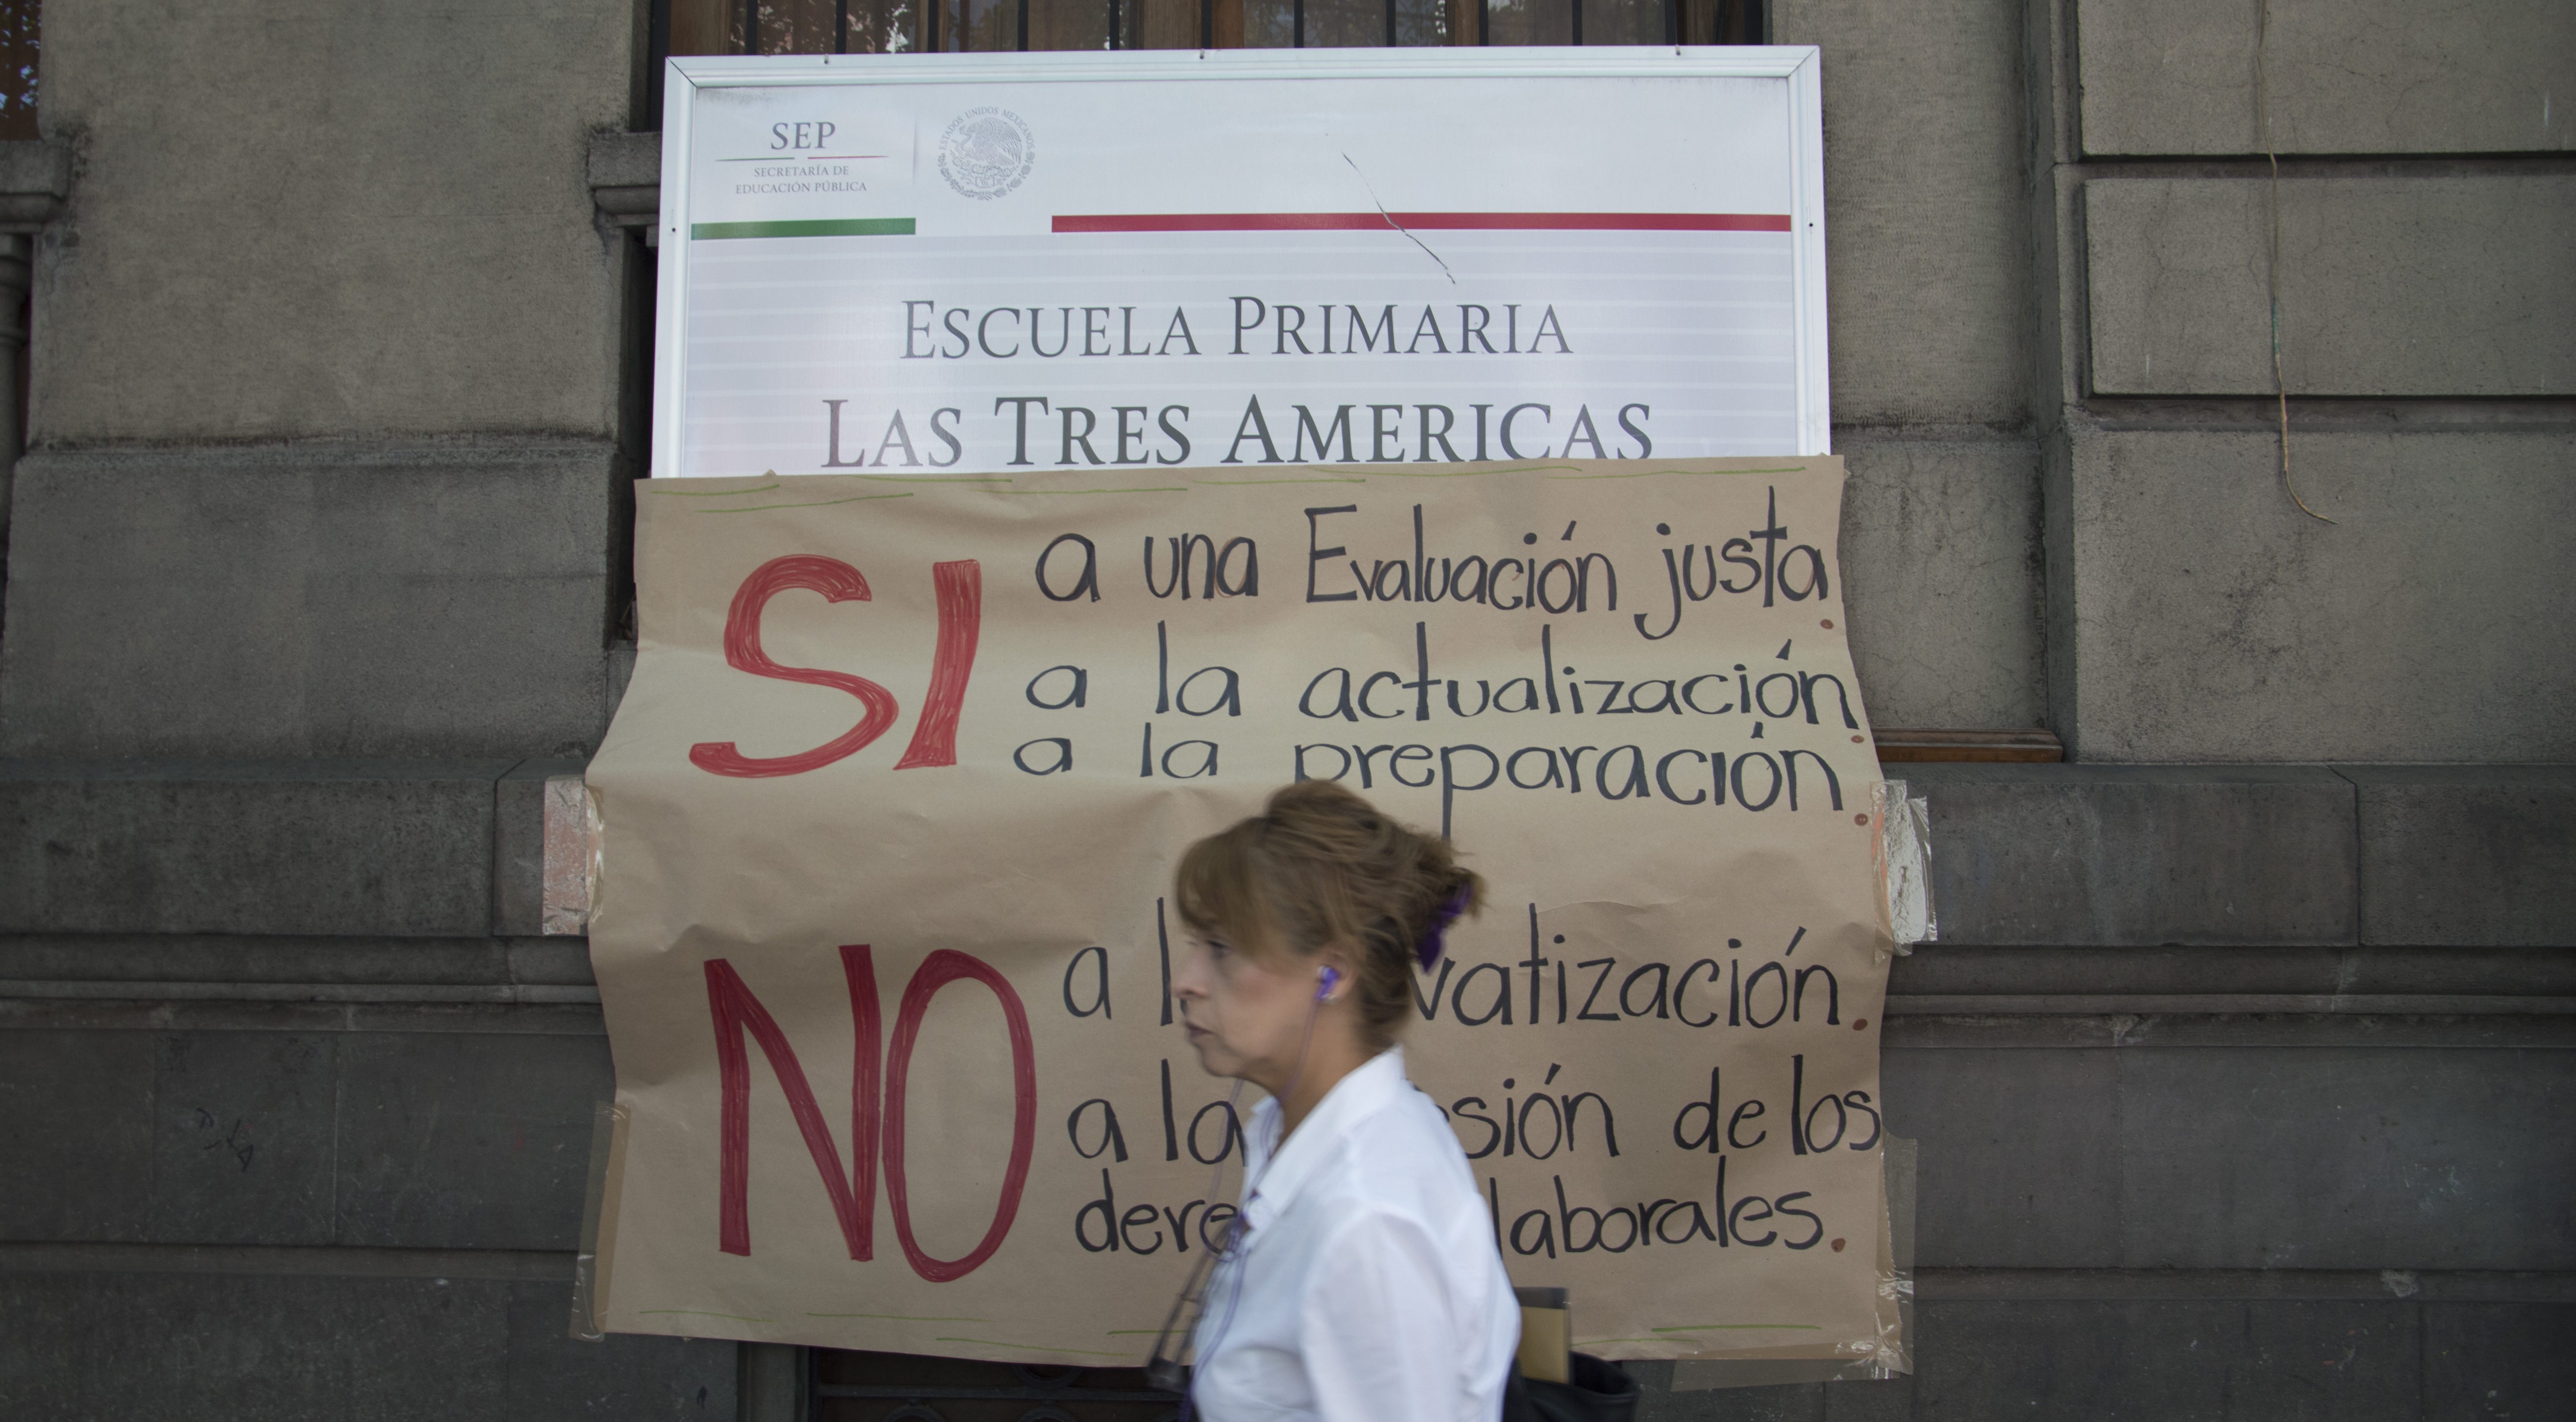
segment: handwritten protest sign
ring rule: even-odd
[[[1176,1286],[1229,1218],[1241,1137],[1222,1083],[1200,1074],[1164,996],[1185,936],[1168,898],[1179,851],[1299,776],[1339,779],[1401,817],[1449,835],[1491,886],[1492,905],[1417,982],[1408,1065],[1459,1133],[1516,1283],[1571,1288],[1580,1347],[1620,1358],[1869,1354],[1881,1339],[1878,1030],[1885,981],[1870,732],[1847,648],[1836,543],[1842,471],[1833,457],[1185,468],[655,481],[639,486],[640,659],[590,780],[602,842],[591,940],[626,1113],[603,1206],[600,1308],[608,1328],[1054,1363],[1139,1363]]]

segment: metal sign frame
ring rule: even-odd
[[[996,83],[1211,80],[1530,78],[1763,78],[1784,80],[1791,145],[1796,424],[1800,456],[1831,453],[1819,49],[1813,46],[1603,47],[1061,52],[671,58],[666,69],[651,468],[659,476],[679,473],[687,378],[680,339],[690,313],[686,255],[691,227],[688,165],[696,94],[709,89]]]

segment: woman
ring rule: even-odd
[[[1194,1404],[1211,1422],[1303,1418],[1400,1422],[1494,1422],[1520,1327],[1486,1207],[1442,1112],[1407,1080],[1395,1030],[1413,1009],[1415,966],[1436,961],[1448,923],[1478,905],[1482,884],[1441,841],[1399,825],[1335,783],[1307,781],[1277,791],[1265,811],[1191,847],[1178,869],[1176,902],[1196,941],[1173,977],[1172,992],[1204,1069],[1269,1091],[1246,1130],[1246,1181],[1234,1244],[1208,1285],[1195,1334]]]

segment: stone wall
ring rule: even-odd
[[[1836,441],[1853,473],[1844,542],[1856,658],[1879,726],[2055,729],[2075,755],[2064,766],[1897,766],[1932,801],[1940,942],[1897,963],[1884,1038],[1891,1128],[1920,1141],[1917,1375],[1895,1382],[1675,1392],[1648,1366],[1650,1418],[2545,1416],[2575,1390],[2576,1238],[2566,1117],[2576,1102],[2576,685],[2564,538],[2576,476],[2576,201],[2566,166],[2576,47],[2565,5],[2271,1],[2263,83],[2280,164],[2282,365],[2301,514],[2281,484],[2271,350],[2272,168],[2254,95],[2260,0],[1775,0],[1774,37],[1823,49]],[[612,1071],[581,943],[538,937],[538,787],[594,748],[616,698],[644,253],[630,224],[653,203],[654,140],[634,136],[643,10],[623,0],[390,8],[269,0],[54,0],[46,27],[46,145],[0,155],[0,223],[35,229],[30,453],[17,467],[0,644],[0,1099],[0,1411],[26,1416],[789,1418],[795,1386],[787,1350],[565,1334],[591,1128]]]

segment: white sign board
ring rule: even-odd
[[[873,472],[922,475],[1334,463],[1792,455],[1829,453],[1819,99],[1813,48],[1149,52],[673,60],[666,106],[654,473],[694,476]]]

